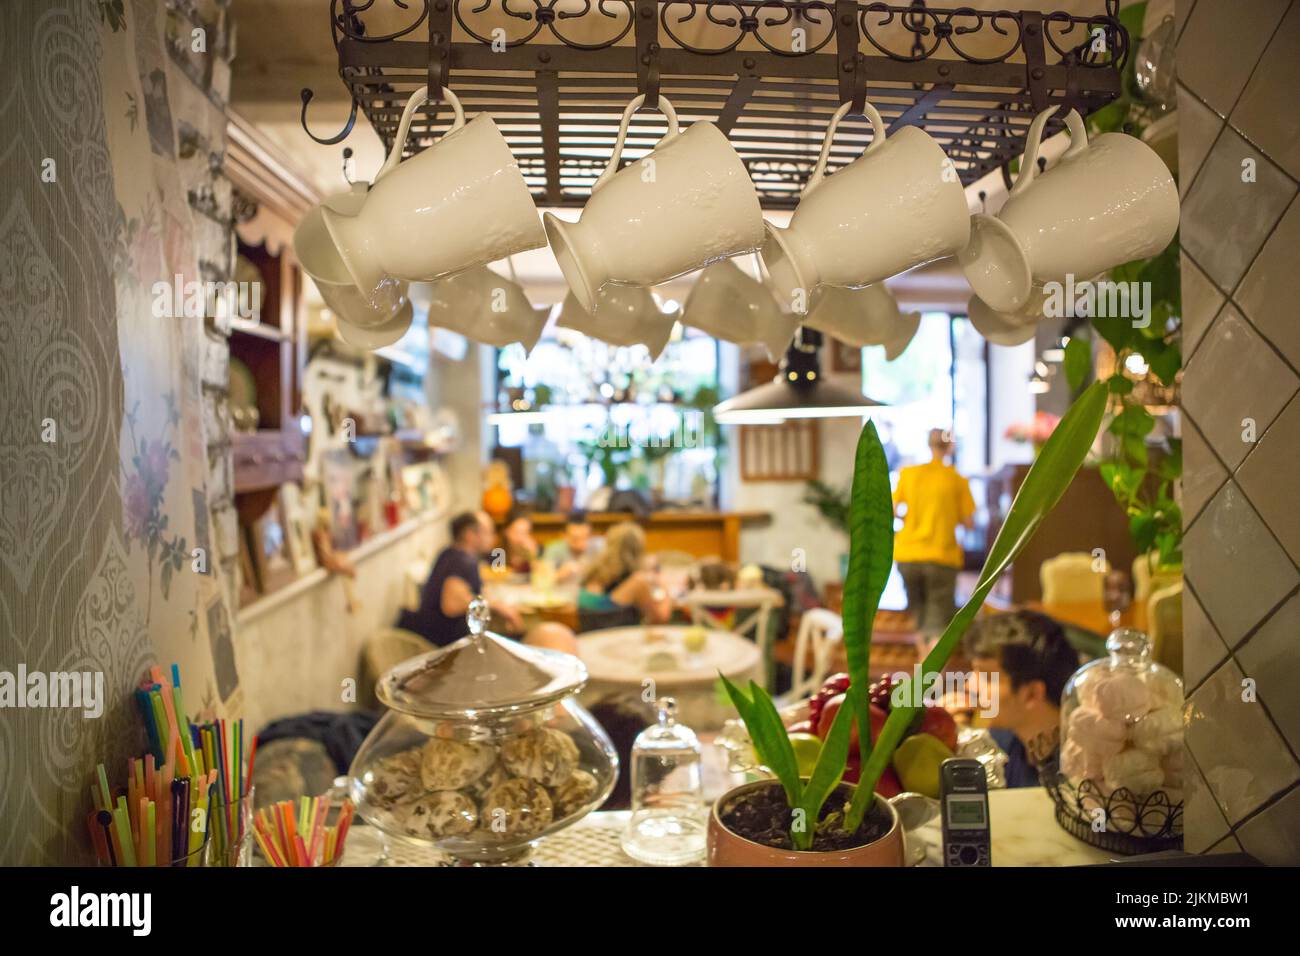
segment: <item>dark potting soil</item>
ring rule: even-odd
[[[775,783],[770,786],[751,790],[723,806],[719,813],[722,823],[731,831],[748,840],[778,849],[794,850],[790,833],[792,813],[782,788]],[[847,833],[842,829],[844,813],[851,795],[850,788],[842,786],[823,804],[813,841],[813,851],[839,851],[866,845],[885,836],[890,824],[889,814],[879,806],[879,797],[855,832]]]

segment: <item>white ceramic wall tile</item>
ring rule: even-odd
[[[1230,480],[1210,503],[1197,521],[1186,533],[1184,544],[1185,573],[1209,617],[1226,643],[1233,648],[1300,583],[1300,574],[1269,532],[1237,485]]]
[[[1290,0],[1198,0],[1178,41],[1178,71],[1180,79],[1196,92],[1221,115],[1226,116],[1232,109],[1288,6]]]
[[[1234,853],[1239,853],[1243,852],[1243,848],[1235,836],[1230,834],[1205,851],[1206,855],[1214,855]]]
[[[1185,778],[1183,822],[1184,848],[1189,853],[1204,853],[1230,833],[1229,825],[1217,801],[1193,760],[1188,760]]]
[[[1244,278],[1233,299],[1247,318],[1294,366],[1300,368],[1300,325],[1295,316],[1296,304],[1300,302],[1300,208],[1300,198],[1293,200]],[[1187,271],[1183,270],[1185,297],[1187,292]],[[1187,320],[1184,316],[1184,332],[1186,336]]]
[[[1300,379],[1230,303],[1221,312],[1186,367],[1182,391],[1182,407],[1200,429],[1204,438],[1228,467],[1235,470],[1254,445],[1245,439],[1261,437],[1300,386]]]
[[[1189,697],[1186,714],[1186,742],[1210,789],[1229,822],[1234,825],[1275,795],[1300,779],[1300,770],[1259,702],[1243,700],[1244,676],[1235,662],[1229,660]]]
[[[1245,851],[1266,864],[1278,866],[1300,866],[1300,788],[1293,788],[1290,792],[1240,826],[1235,832]]]
[[[1228,650],[1196,597],[1190,589],[1185,589],[1183,599],[1184,683],[1189,692],[1199,686],[1227,657]]]
[[[1178,111],[1178,175],[1180,196],[1185,196],[1224,125],[1224,120],[1181,83],[1177,89]]]
[[[1300,446],[1300,398],[1293,398],[1287,407],[1281,412],[1237,471],[1236,480],[1259,514],[1294,562],[1300,563],[1300,511],[1296,499],[1297,482],[1296,475],[1297,450]]]
[[[1236,653],[1237,660],[1257,681],[1260,695],[1272,718],[1294,751],[1300,752],[1300,593],[1293,596],[1252,635]]]
[[[1181,503],[1185,525],[1190,526],[1195,520],[1204,506],[1220,488],[1228,476],[1227,472],[1209,447],[1198,429],[1189,418],[1185,418],[1183,428],[1183,471],[1181,485]]]
[[[1183,30],[1189,18],[1189,14],[1193,11],[1196,0],[1176,0],[1175,5],[1175,34],[1176,38],[1180,37]]]
[[[1190,359],[1225,301],[1223,294],[1184,251],[1180,257],[1180,268],[1183,307],[1182,326],[1184,363]]]
[[[1300,178],[1300,4],[1293,4],[1281,23],[1257,65],[1230,118],[1231,124],[1294,177]]]
[[[1230,127],[1224,127],[1185,197],[1181,219],[1181,239],[1187,251],[1220,288],[1229,293],[1234,290],[1296,192],[1294,181]]]

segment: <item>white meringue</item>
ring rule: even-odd
[[[1151,691],[1144,680],[1138,675],[1126,670],[1115,670],[1098,676],[1094,699],[1096,707],[1104,716],[1116,720],[1132,721],[1148,713],[1155,705]]]
[[[1101,758],[1106,758],[1118,753],[1123,749],[1126,738],[1126,727],[1122,722],[1105,717],[1098,710],[1088,707],[1079,707],[1070,715],[1067,737],[1069,741],[1076,742],[1088,753]]]
[[[1107,759],[1104,766],[1106,784],[1115,789],[1125,788],[1137,796],[1159,788],[1164,779],[1164,771],[1160,768],[1156,757],[1144,750],[1133,748],[1128,748]]]

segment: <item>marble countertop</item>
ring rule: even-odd
[[[992,833],[991,857],[993,866],[1070,866],[1108,862],[1112,855],[1083,843],[1064,831],[1055,821],[1052,799],[1044,789],[1035,787],[990,791],[989,798]],[[532,861],[543,866],[636,866],[620,849],[619,838],[630,814],[622,811],[592,813],[569,828],[539,841]],[[359,826],[351,833],[342,866],[366,866],[378,863],[400,866],[435,866],[443,860],[435,851],[418,849],[398,841],[386,841],[373,827]],[[937,820],[907,835],[909,840],[921,840],[927,851],[923,866],[942,866],[941,833]]]

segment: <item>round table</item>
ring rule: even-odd
[[[612,693],[634,693],[648,700],[669,695],[677,699],[679,721],[697,731],[717,730],[735,713],[731,706],[719,700],[714,687],[720,673],[743,687],[751,680],[763,681],[762,653],[754,642],[724,630],[706,630],[703,650],[691,652],[684,646],[687,632],[698,629],[686,626],[642,626],[597,630],[578,636],[578,653],[589,671],[589,681],[580,698],[586,705]]]

